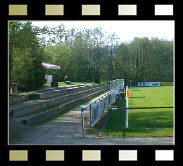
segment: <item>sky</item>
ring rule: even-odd
[[[110,33],[116,33],[122,42],[128,42],[134,39],[134,37],[148,37],[149,39],[152,37],[157,37],[160,39],[173,40],[174,38],[175,31],[174,30],[174,21],[165,20],[153,21],[147,21],[149,20],[141,21],[125,21],[121,20],[117,21],[96,21],[90,20],[92,21],[32,21],[33,25],[35,25],[41,27],[48,25],[46,26],[51,27],[55,27],[61,24],[61,23],[66,27],[64,28],[69,29],[73,27],[78,28],[90,28],[101,27],[105,32]]]

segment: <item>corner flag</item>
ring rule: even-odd
[[[126,86],[126,100],[129,96],[130,98],[130,92],[128,88],[128,86]]]

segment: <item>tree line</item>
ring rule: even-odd
[[[146,37],[142,38],[135,37],[132,41],[126,42],[121,42],[117,35],[114,33],[110,33],[104,32],[102,28],[98,27],[91,29],[80,29],[74,28],[70,29],[66,29],[63,24],[57,27],[52,28],[46,26],[42,28],[35,26],[30,22],[19,22],[13,21],[9,23],[9,75],[10,83],[14,82],[17,83],[22,90],[32,90],[41,87],[45,82],[45,74],[52,74],[54,81],[64,81],[65,76],[67,75],[67,79],[71,81],[105,83],[109,83],[110,80],[121,78],[125,79],[127,85],[130,81],[134,85],[141,81],[150,81],[173,82],[173,41],[171,41],[155,38],[150,39]],[[42,62],[52,63],[61,67],[61,70],[47,70],[42,66]]]

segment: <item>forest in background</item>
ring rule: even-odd
[[[66,29],[62,23],[57,27],[52,28],[46,26],[42,28],[35,26],[30,22],[9,21],[9,83],[17,83],[19,88],[22,90],[33,90],[42,86],[45,82],[45,74],[53,74],[53,80],[59,82],[64,81],[64,78],[67,74],[67,80],[71,81],[84,82],[107,83],[111,80],[123,78],[128,85],[130,81],[131,84],[137,86],[137,82],[173,82],[173,41],[155,38],[150,39],[146,37],[140,38],[135,36],[132,41],[126,42],[121,42],[115,32],[111,33],[104,32],[102,28],[98,27],[91,29],[78,29],[74,28],[70,29]],[[42,65],[42,61],[60,66],[61,70],[46,70]]]

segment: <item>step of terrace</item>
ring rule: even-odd
[[[42,100],[30,100],[28,101],[15,106],[10,107],[10,115],[12,115],[14,117],[25,116],[23,115],[29,114],[46,107],[49,106],[59,104],[66,102],[70,100],[74,100],[75,99],[83,96],[100,90],[105,88],[98,86],[100,87],[93,87],[89,89],[77,92],[65,95],[56,97],[50,99]]]
[[[84,84],[80,86],[75,86],[64,88],[58,88],[51,90],[47,91],[43,91],[35,93],[29,95],[29,98],[30,100],[35,99],[33,100],[38,99],[47,99],[59,96],[65,95],[71,93],[77,92],[79,91],[88,89],[92,87],[98,87],[101,85],[85,84],[84,86]]]
[[[58,89],[65,89],[73,87],[81,87],[86,85],[84,84],[81,84],[77,85],[68,85],[64,86],[52,87],[47,87],[43,89],[32,92],[34,93],[42,93],[52,91]],[[31,92],[31,94],[32,94],[32,93]]]
[[[29,95],[27,94],[23,95],[18,95],[22,97],[17,98],[19,99],[13,100],[9,100],[9,105],[15,105],[29,100]]]
[[[51,92],[55,90],[64,90],[72,88],[78,88],[83,87],[87,84],[81,84],[77,85],[70,85],[55,87],[46,87],[43,89],[35,91],[24,92],[16,94],[18,96],[23,96],[18,99],[14,100],[9,100],[9,105],[12,106],[12,105],[15,106],[20,103],[22,103],[29,100],[31,97],[29,96],[31,96],[38,93],[47,93]]]
[[[23,124],[28,125],[33,125],[50,117],[61,112],[66,109],[70,108],[80,103],[90,99],[99,95],[101,95],[101,94],[106,92],[106,89],[102,89],[100,90],[92,93],[81,97],[70,101],[68,101],[54,108],[50,109],[46,111],[41,111],[37,113],[30,115],[18,118],[15,119],[21,121],[22,121]]]
[[[27,100],[31,100],[29,99],[32,97],[29,97],[33,95],[34,97],[34,94],[38,94],[41,93],[39,94],[53,92],[58,90],[61,91],[59,90],[64,90],[72,88],[80,88],[86,86],[88,86],[88,84],[92,85],[94,83],[90,83],[86,84],[72,85],[61,86],[57,87],[45,87],[45,88],[40,90],[27,92],[23,92],[18,95],[21,95],[25,97],[21,97],[24,99],[20,99],[18,100],[13,102],[9,101],[9,107],[10,107],[9,111],[11,114],[11,108],[15,108],[21,106],[25,102],[26,105],[30,105],[27,103],[31,103]],[[25,101],[27,101],[29,102],[27,102]],[[38,101],[39,103],[39,100]]]

